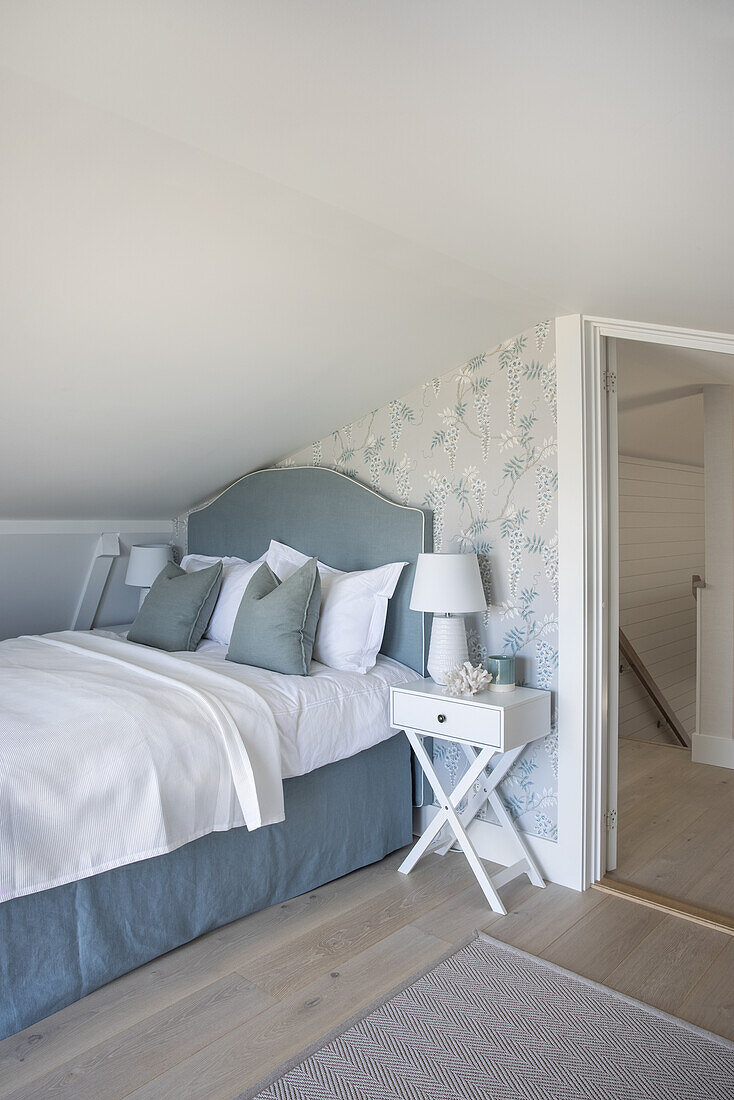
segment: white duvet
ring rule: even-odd
[[[283,779],[305,774],[331,763],[354,755],[394,735],[389,716],[389,687],[419,677],[411,669],[381,654],[377,658],[376,666],[366,674],[334,669],[313,661],[309,676],[286,675],[226,660],[227,647],[208,640],[201,644],[196,652],[179,654],[185,662],[208,668],[255,690],[268,705],[274,716],[279,735]]]
[[[40,637],[25,637],[0,643],[0,901],[50,888],[118,866],[173,850],[199,836],[245,824],[250,830],[284,819],[279,736],[272,710],[256,691],[199,663],[106,636],[71,631]]]

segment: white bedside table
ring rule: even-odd
[[[444,826],[448,824],[465,855],[492,909],[503,914],[507,913],[496,889],[524,872],[535,886],[544,887],[544,880],[528,848],[501,800],[497,788],[529,742],[546,736],[550,731],[550,692],[521,687],[505,694],[486,691],[474,696],[449,696],[429,678],[392,686],[390,692],[390,719],[392,728],[404,730],[441,807],[400,867],[400,873],[408,874],[427,851]],[[488,875],[467,833],[468,826],[488,800],[503,831],[511,835],[520,856],[517,862],[492,876]],[[423,744],[423,736],[457,743],[463,746],[470,767],[450,792],[445,791]],[[443,855],[453,843],[451,839],[436,849]],[[467,794],[470,800],[460,814],[457,808]],[[503,756],[492,769],[487,768],[496,754]],[[469,794],[477,781],[480,790]]]

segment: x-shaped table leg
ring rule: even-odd
[[[502,758],[490,772],[486,770],[477,778],[479,783],[479,790],[473,794],[459,816],[464,826],[468,827],[490,797],[490,792],[501,783],[524,749],[520,747],[502,754]],[[467,745],[462,745],[465,754],[470,766],[475,762],[477,752]],[[452,837],[435,850],[441,855],[445,854],[452,846],[455,839]]]
[[[460,815],[463,824],[467,829],[487,800],[492,807],[503,830],[511,832],[516,845],[520,850],[527,866],[527,873],[531,882],[538,887],[544,887],[545,883],[538,867],[518,828],[508,812],[498,792],[498,788],[514,764],[524,751],[525,745],[504,753],[502,758],[489,774],[479,778],[480,788],[472,797]],[[475,761],[475,751],[470,746],[462,745],[470,765]],[[454,843],[453,838],[436,849],[439,854],[445,854]]]
[[[444,824],[448,822],[475,875],[484,894],[493,910],[506,915],[506,910],[477,853],[457,812],[456,808],[463,798],[486,768],[495,752],[495,748],[487,747],[481,748],[476,757],[451,793],[447,794],[438,778],[432,762],[425,750],[421,736],[410,730],[405,730],[406,734],[423,770],[440,802],[441,807],[414,847],[398,869],[401,873],[408,874],[428,848]]]

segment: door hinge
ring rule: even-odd
[[[610,370],[604,370],[604,386],[607,393],[616,393],[616,388],[617,376],[615,372]]]
[[[608,831],[616,830],[617,824],[617,813],[616,809],[611,809],[606,811],[604,818],[605,825]]]

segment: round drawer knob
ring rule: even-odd
[[[446,716],[443,714],[438,714],[437,718],[439,723],[444,723],[446,720]]]

